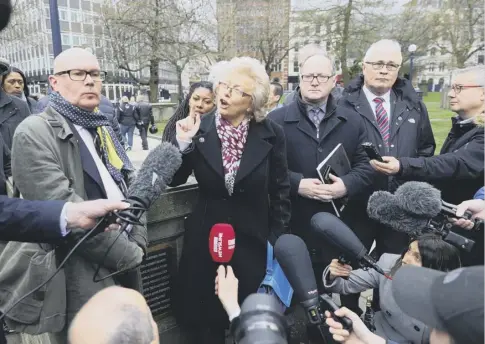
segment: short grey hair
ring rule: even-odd
[[[473,66],[461,69],[456,69],[458,70],[453,71],[454,76],[463,74],[467,74],[469,73],[474,75],[477,85],[481,85],[480,86],[485,88],[485,65],[475,65],[477,66]]]
[[[207,81],[212,83],[214,87],[216,87],[220,79],[220,75],[225,73],[224,72],[225,68],[226,68],[229,61],[223,60],[225,61],[220,61],[211,66],[210,69],[209,75]]]
[[[154,332],[151,315],[149,311],[143,312],[138,306],[126,304],[116,308],[117,313],[115,316],[120,319],[117,327],[111,330],[114,330],[109,336],[108,344],[150,344],[154,339]]]
[[[332,57],[328,54],[327,53],[325,49],[320,46],[316,44],[308,44],[303,47],[300,51],[298,55],[298,61],[299,69],[301,69],[306,61],[312,57],[317,56],[321,56],[329,60],[330,63],[332,68],[332,75],[336,75],[336,66],[334,61]]]
[[[248,77],[254,81],[254,90],[252,96],[252,112],[254,117],[257,122],[264,120],[267,114],[265,107],[269,98],[270,84],[269,77],[260,61],[250,57],[236,57],[231,59],[228,64],[224,65],[224,73],[234,72],[239,73]]]
[[[401,55],[401,63],[402,61],[402,51],[401,46],[397,41],[389,39],[382,39],[372,44],[367,51],[364,57],[364,62],[368,62],[371,55],[377,50],[383,50],[397,52]]]

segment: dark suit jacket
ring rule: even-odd
[[[7,197],[0,195],[0,241],[7,241],[50,243],[55,242],[62,238],[60,230],[60,216],[65,202],[61,201],[32,201]]]
[[[289,181],[286,158],[286,150],[283,129],[267,118],[261,122],[251,121],[247,139],[239,170],[236,176],[233,195],[229,196],[225,186],[220,142],[215,125],[215,114],[208,114],[202,118],[199,132],[193,139],[193,146],[183,156],[183,163],[173,179],[172,185],[184,184],[193,171],[199,186],[199,199],[191,215],[186,219],[183,251],[179,267],[179,279],[175,289],[177,294],[174,308],[178,314],[178,321],[184,325],[207,328],[228,326],[228,319],[214,291],[214,279],[218,265],[212,262],[207,245],[211,227],[217,223],[230,223],[236,232],[236,246],[234,255],[230,263],[239,281],[239,301],[241,302],[250,294],[256,292],[265,275],[266,259],[266,246],[268,239],[273,245],[279,236],[287,231],[290,216]]]

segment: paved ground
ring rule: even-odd
[[[130,159],[135,167],[136,168],[140,168],[141,165],[144,160],[147,156],[150,150],[154,148],[158,145],[159,145],[161,141],[157,139],[152,138],[148,138],[149,149],[151,149],[147,151],[143,151],[141,143],[141,139],[138,135],[134,135],[133,144],[132,150],[128,152],[128,155]]]

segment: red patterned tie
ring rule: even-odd
[[[376,97],[373,101],[377,104],[376,109],[376,117],[378,125],[383,141],[386,146],[388,146],[389,136],[390,136],[389,129],[389,122],[388,115],[386,111],[383,106],[384,99],[379,97]]]

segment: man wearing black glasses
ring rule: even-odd
[[[365,55],[362,66],[363,74],[357,77],[349,83],[339,104],[347,114],[351,121],[356,118],[364,120],[366,131],[366,141],[373,143],[378,152],[383,156],[406,157],[426,157],[434,155],[435,143],[426,107],[417,95],[409,81],[398,76],[402,61],[401,47],[396,41],[388,40],[381,40],[371,45]],[[369,189],[369,193],[356,201],[349,201],[344,218],[358,234],[365,246],[370,249],[375,240],[376,248],[374,254],[378,257],[384,253],[400,254],[408,246],[408,238],[406,234],[394,231],[370,219],[366,213],[368,196],[376,190],[384,190],[394,192],[401,183],[394,178],[376,173],[373,186]],[[355,312],[361,313],[355,302],[350,308]]]
[[[273,110],[268,116],[283,127],[286,136],[288,165],[290,175],[292,212],[291,221],[292,232],[302,237],[311,251],[314,272],[321,292],[323,292],[322,274],[325,267],[339,252],[333,246],[314,234],[310,227],[310,221],[313,215],[319,212],[341,213],[342,209],[343,199],[360,199],[372,182],[373,172],[361,144],[366,138],[364,122],[360,117],[353,117],[338,105],[331,92],[335,84],[336,69],[333,61],[320,46],[308,45],[300,50],[299,62],[300,68],[300,86],[295,101],[286,106]],[[339,144],[343,145],[351,167],[350,171],[344,175],[330,175],[330,181],[324,184],[317,172],[317,167]],[[329,202],[334,201],[335,207]]]
[[[403,180],[420,180],[432,183],[442,192],[442,199],[453,204],[458,204],[472,197],[479,188],[483,186],[484,180],[484,130],[483,125],[485,109],[485,66],[477,66],[457,71],[448,94],[451,110],[457,114],[452,120],[452,127],[444,143],[439,155],[432,157],[401,157],[385,156],[383,164],[373,160],[371,163],[375,169],[384,175],[394,176]],[[483,243],[483,231],[472,233],[458,229],[459,233],[475,240],[475,246],[471,254],[462,254],[462,265],[483,265]]]
[[[105,77],[95,56],[82,48],[73,48],[64,51],[55,58],[54,65],[54,74],[48,77],[53,91],[49,95],[49,105],[41,114],[29,117],[18,126],[14,136],[12,152],[12,172],[14,181],[24,198],[39,200],[55,199],[74,202],[104,198],[109,200],[118,201],[126,198],[127,183],[135,172],[107,117],[98,111],[102,84]],[[107,232],[101,233],[82,244],[70,258],[64,269],[66,277],[66,302],[65,309],[53,308],[66,314],[65,322],[49,323],[48,332],[52,332],[56,343],[67,343],[67,326],[84,303],[98,291],[108,286],[121,285],[128,287],[138,286],[140,281],[136,270],[95,283],[93,277],[97,265],[101,264],[101,275],[105,276],[121,269],[135,269],[142,261],[147,243],[147,234],[145,226],[133,226],[129,235],[125,232],[117,239],[119,232]],[[56,258],[61,258],[72,247],[68,244],[56,249]],[[35,267],[24,266],[21,262],[11,262],[21,271],[35,271]],[[73,243],[85,232],[72,228],[70,237]],[[46,297],[43,301],[45,307],[60,306],[55,299]],[[33,289],[41,281],[25,276],[31,283],[27,289]],[[43,250],[38,245],[34,249]],[[16,245],[11,242],[7,245]]]

